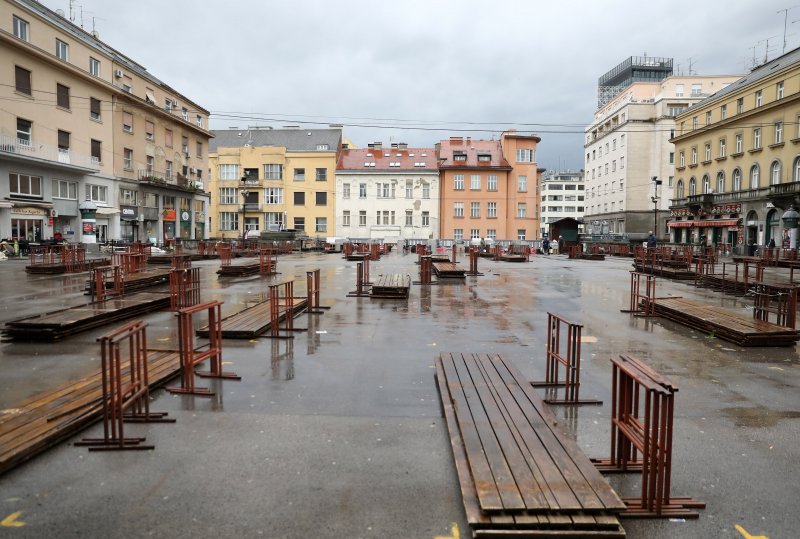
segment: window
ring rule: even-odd
[[[270,205],[281,205],[284,201],[284,197],[283,188],[268,188],[264,190],[265,198],[265,204]]]
[[[359,213],[359,226],[364,227],[366,226],[367,222],[366,223],[367,218],[366,211],[364,210],[360,210]]]
[[[202,158],[203,152],[203,146],[201,142],[196,142],[196,155],[198,158]]]
[[[720,139],[719,142],[719,157],[721,158],[726,156],[726,139]]]
[[[466,161],[467,157],[466,152],[454,151],[454,161]]]
[[[305,168],[294,168],[293,175],[293,180],[296,181],[304,181],[305,179]]]
[[[24,41],[29,41],[29,23],[26,21],[16,16],[13,16],[13,35],[18,38]]]
[[[479,218],[480,216],[480,202],[471,202],[470,205],[470,217],[475,218]]]
[[[343,183],[342,186],[342,197],[345,199],[349,199],[351,195],[350,194],[350,183]]]
[[[705,152],[704,154],[705,158],[704,161],[710,161],[711,157],[711,145],[710,143],[706,143],[704,147]]]
[[[101,102],[98,98],[90,97],[90,118],[94,120],[101,120]]]
[[[423,211],[422,214],[422,226],[425,227],[429,227],[430,225],[430,212],[428,211]]]
[[[315,232],[321,233],[326,232],[327,232],[327,218],[325,217],[316,217],[315,220]]]
[[[620,147],[624,147],[625,145],[625,134],[622,134],[620,137]]]
[[[693,129],[697,129],[698,127],[698,117],[696,116],[694,116],[692,120],[692,123]]]
[[[481,176],[478,174],[474,174],[472,175],[471,176],[471,180],[470,189],[473,190],[480,190],[481,188]]]
[[[168,129],[165,129],[164,138],[165,136],[165,146],[169,148],[173,148],[173,134],[172,130]]]
[[[674,159],[674,152],[670,152],[669,155],[669,164],[674,164],[675,160]],[[622,163],[622,157],[621,159],[620,168],[623,168]]]
[[[315,193],[316,206],[326,206],[327,204],[327,192],[323,191],[319,192],[319,191]]]
[[[68,61],[68,57],[69,47],[67,43],[57,38],[56,39],[56,43],[55,54],[59,59],[64,61]]]
[[[453,236],[454,240],[458,241],[459,240],[463,240],[463,229],[458,228],[453,230]]]
[[[753,133],[753,149],[760,149],[761,147],[761,128],[754,128]]]
[[[761,107],[763,103],[763,91],[758,89],[755,93],[755,107]]]
[[[31,73],[30,71],[19,66],[15,66],[15,90],[23,94],[30,96],[32,95],[31,82]]]
[[[316,150],[321,151],[329,151],[330,148],[328,144],[317,144],[316,146]]]
[[[692,84],[691,93],[692,96],[700,96],[702,91],[702,85],[698,83],[694,83],[696,84]]]
[[[326,181],[327,179],[327,169],[325,168],[316,168],[316,181]]]
[[[778,100],[783,99],[784,95],[784,83],[783,81],[776,83],[776,99]]]
[[[303,191],[297,191],[293,193],[293,201],[295,206],[304,206],[305,204],[305,192]]]
[[[279,164],[264,164],[264,178],[267,180],[282,180],[282,171],[283,165]]]
[[[478,229],[471,229],[470,232],[470,237],[473,239],[479,239],[480,237],[480,230]]]
[[[98,140],[91,139],[90,143],[91,149],[91,155],[93,162],[98,163],[102,162],[102,142]]]
[[[757,189],[759,185],[759,168],[758,164],[754,164],[751,168],[750,173],[750,189]]]
[[[738,98],[737,101],[737,114],[742,114],[743,112],[743,107],[744,99],[742,98]]]
[[[422,182],[422,198],[425,199],[430,199],[430,184],[426,182]]]
[[[717,189],[716,193],[724,193],[725,191],[725,181],[724,172],[720,171],[717,176],[717,185],[716,189]]]
[[[239,212],[219,212],[219,227],[221,231],[239,230]]]
[[[121,87],[123,91],[128,93],[132,93],[132,79],[129,75],[124,75],[123,77],[123,81],[121,85]]]
[[[52,181],[52,197],[55,198],[71,200],[77,200],[78,183],[56,179]]]
[[[776,185],[781,183],[781,166],[780,162],[776,160],[772,164],[770,170],[770,181],[771,185]]]
[[[367,184],[365,183],[360,183],[359,186],[359,198],[362,199],[366,199],[367,197]]]
[[[518,203],[517,206],[517,217],[520,218],[525,218],[527,215],[527,208],[526,203]]]
[[[693,196],[697,194],[696,191],[696,181],[694,177],[691,177],[689,181],[689,196]]]
[[[683,180],[679,180],[677,184],[677,195],[679,198],[683,198],[684,194],[684,187]]]
[[[9,173],[9,190],[11,195],[37,197],[42,198],[42,177],[13,173]]]
[[[457,190],[464,190],[464,175],[462,174],[457,174],[455,175],[454,176],[454,189]]]
[[[171,180],[173,176],[173,162],[166,159],[165,164],[165,179],[167,180]]]
[[[742,134],[736,134],[735,137],[735,153],[737,154],[741,154],[743,150],[743,138]]]
[[[123,168],[126,170],[132,170],[133,150],[128,148],[123,148]]]
[[[182,111],[182,116],[183,120],[188,121],[189,119],[189,112],[187,108],[183,106]]]
[[[736,192],[741,190],[741,169],[737,168],[733,170],[732,179],[732,191]]]
[[[523,162],[530,163],[534,162],[534,149],[520,149],[522,148],[516,150],[516,162]]]
[[[487,178],[487,190],[492,191],[497,191],[498,189],[498,179],[497,175],[488,175]]]
[[[57,106],[66,109],[70,109],[70,91],[69,87],[61,84],[56,85]]]
[[[57,136],[58,144],[59,158],[61,162],[69,162],[69,154],[71,138],[71,133],[61,130],[57,130]]]
[[[411,210],[405,210],[405,226],[409,227],[413,226],[413,211]]]
[[[479,163],[480,162],[491,162],[491,154],[478,154],[477,158]]]
[[[518,192],[527,192],[527,176],[525,175],[518,175],[517,180],[517,188]]]
[[[462,202],[454,202],[453,204],[454,214],[453,212],[454,217],[464,217],[464,203]]]
[[[487,217],[492,218],[496,218],[497,216],[497,203],[495,202],[487,202]]]
[[[17,143],[22,146],[30,146],[32,139],[32,122],[21,118],[17,118]]]
[[[201,115],[196,115],[196,124],[197,126],[202,128],[203,126],[203,119]]]
[[[684,85],[682,84],[676,84],[675,90],[676,92],[676,96],[678,97],[682,97],[684,94]]]
[[[89,71],[92,76],[100,77],[100,71],[101,65],[100,61],[90,56],[89,61]]]
[[[711,193],[711,188],[710,179],[708,175],[704,175],[702,179],[702,184],[703,194],[707,194]]]
[[[145,138],[148,140],[153,141],[154,139],[154,123],[151,121],[147,121],[146,119],[145,126]]]
[[[793,182],[800,182],[800,157],[796,157],[794,161],[793,174]]]
[[[123,131],[129,133],[133,133],[133,116],[131,113],[123,111]]]
[[[685,167],[685,155],[683,151],[682,150],[679,154],[679,166],[681,167]]]
[[[98,203],[107,204],[107,192],[108,188],[105,186],[89,184],[86,184],[85,191],[86,199]]]
[[[219,190],[219,204],[237,204],[237,189],[233,187],[221,187]]]
[[[219,164],[219,180],[239,180],[239,164]]]
[[[779,144],[783,142],[783,126],[782,122],[776,122],[774,125],[775,135],[775,139],[774,143]]]
[[[707,111],[706,114],[706,125],[710,125],[712,122],[712,113],[711,111]]]
[[[720,110],[720,114],[721,120],[725,120],[727,117],[727,104],[722,104]]]
[[[408,199],[413,199],[413,180],[406,180],[405,189],[405,198]]]
[[[149,155],[147,156],[146,157],[146,172],[147,176],[152,177],[154,174],[154,157]]]
[[[697,153],[697,149],[698,148],[694,147],[691,150],[691,164],[696,166],[698,157]]]
[[[524,229],[518,229],[517,232],[517,239],[520,240],[525,240],[526,238],[526,230]]]

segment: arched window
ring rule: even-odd
[[[800,182],[800,156],[799,156],[794,159],[793,173],[793,181],[796,182]]]
[[[776,185],[781,183],[781,164],[777,159],[771,164],[770,175],[770,185]]]
[[[733,184],[732,187],[732,191],[735,192],[741,191],[742,187],[741,181],[742,179],[742,174],[741,169],[737,168],[733,170],[732,180]]]
[[[725,191],[725,179],[724,172],[720,171],[717,176],[717,193],[724,193]]]
[[[703,176],[702,180],[702,184],[703,194],[708,194],[712,192],[711,189],[710,179],[708,175],[707,174]]]
[[[677,183],[677,198],[683,198],[684,196],[684,184],[682,179],[680,179]]]
[[[759,185],[759,168],[758,164],[754,164],[750,170],[750,189],[757,189]]]
[[[697,195],[696,194],[696,180],[693,176],[689,181],[689,196]]]

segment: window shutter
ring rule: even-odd
[[[58,133],[58,144],[59,148],[64,149],[69,149],[70,139],[70,135],[68,132],[59,130]]]
[[[29,95],[32,93],[31,86],[31,72],[25,69],[15,65],[16,90],[22,93]]]

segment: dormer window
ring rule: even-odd
[[[465,152],[454,152],[454,161],[465,161],[467,160],[467,156]]]
[[[489,154],[479,154],[478,157],[478,161],[481,162],[490,162],[491,160],[491,155]]]

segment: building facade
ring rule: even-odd
[[[92,243],[114,240],[162,242],[176,238],[204,238],[208,196],[203,189],[202,174],[207,168],[208,112],[147,72],[145,68],[56,13],[31,0],[0,0],[0,69],[9,85],[0,85],[0,97],[14,105],[0,110],[0,236],[39,241],[59,235],[72,242]]]
[[[737,80],[739,76],[671,76],[659,82],[635,82],[620,92],[596,112],[593,122],[585,129],[585,181],[587,198],[585,208],[586,231],[593,234],[624,234],[631,238],[644,239],[652,229],[662,241],[668,235],[665,227],[669,205],[669,193],[674,184],[675,150],[670,140],[674,133],[676,116],[689,107]]]
[[[511,131],[502,134],[500,140],[474,140],[470,138],[452,137],[436,145],[440,172],[440,219],[439,236],[444,239],[465,240],[482,238],[494,240],[533,240],[539,238],[539,193],[542,170],[536,165],[536,147],[541,139],[534,135],[524,135]]]
[[[385,147],[382,143],[374,143],[363,149],[343,149],[339,157],[336,173],[336,235],[352,239],[381,239],[386,243],[392,243],[438,239],[439,227],[439,172],[434,148],[410,148],[402,142]]]
[[[217,238],[241,238],[245,230],[251,231],[295,229],[322,238],[335,235],[335,172],[342,139],[341,129],[303,129],[291,127],[282,129],[260,128],[215,131],[210,150],[210,189],[212,194],[211,205],[211,235]]]
[[[800,208],[800,74],[800,49],[796,49],[755,69],[738,81],[680,114],[676,119],[678,126],[673,140],[676,150],[676,180],[672,190],[669,227],[671,241],[678,243],[699,243],[725,245],[738,252],[745,252],[745,245],[767,245],[772,238],[779,247],[788,235],[780,218],[789,207]]]
[[[549,232],[549,223],[568,217],[581,222],[584,214],[585,206],[585,196],[584,171],[568,171],[552,171],[545,172],[542,177],[540,218],[540,228],[539,233],[542,237]],[[583,232],[583,225],[579,223],[579,231]]]

